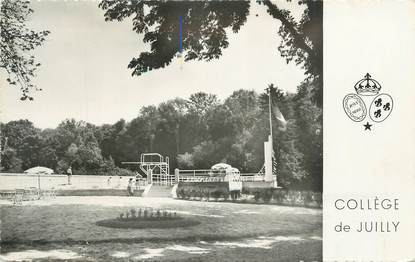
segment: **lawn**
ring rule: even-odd
[[[72,259],[81,261],[88,260],[160,260],[207,261],[216,260],[235,261],[240,260],[253,261],[321,261],[322,251],[322,210],[313,209],[262,205],[185,201],[163,198],[109,197],[59,197],[55,199],[27,202],[22,206],[1,206],[2,253],[0,259],[9,260],[31,257],[40,260],[50,258]],[[94,224],[99,220],[115,218],[121,213],[139,207],[163,208],[176,211],[182,216],[197,220],[201,223],[192,227],[157,229],[122,229],[101,227]]]

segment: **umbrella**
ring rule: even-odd
[[[40,174],[51,174],[55,172],[52,169],[44,167],[38,166],[26,170],[24,173],[29,174],[37,174],[38,180],[38,197],[40,200],[41,196],[40,177]]]
[[[232,166],[224,163],[217,163],[219,164],[215,164],[210,168],[214,170],[227,169],[232,168]]]
[[[234,173],[239,173],[239,170],[237,168],[233,167],[232,167],[228,170],[227,171],[227,172]]]
[[[35,167],[28,169],[25,171],[24,172],[24,173],[31,174],[51,174],[55,172],[51,169],[46,167],[36,166],[38,167]]]
[[[210,168],[213,170],[221,170],[226,169],[224,170],[232,168],[231,165],[224,163],[219,163],[214,165]]]

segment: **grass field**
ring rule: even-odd
[[[1,214],[2,248],[0,258],[7,261],[23,259],[47,260],[51,258],[64,260],[95,261],[129,261],[133,260],[192,261],[321,261],[322,251],[322,210],[262,205],[202,202],[177,200],[166,198],[104,197],[59,197],[55,199],[25,202],[23,206],[1,206]],[[97,220],[116,218],[121,212],[140,207],[164,208],[177,211],[180,215],[201,221],[199,225],[183,228],[157,229],[121,229],[100,227],[95,224]]]

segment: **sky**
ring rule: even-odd
[[[129,121],[138,116],[141,107],[159,103],[176,97],[187,98],[192,94],[200,91],[217,95],[221,101],[238,89],[256,90],[260,94],[271,82],[287,92],[295,92],[298,85],[305,78],[304,71],[293,63],[287,64],[277,50],[280,40],[277,33],[280,23],[267,14],[265,6],[252,2],[250,12],[246,22],[237,34],[229,33],[229,47],[223,50],[223,55],[218,59],[210,61],[195,61],[185,62],[181,70],[179,61],[174,61],[165,68],[148,72],[140,76],[131,76],[131,70],[126,67],[133,57],[138,57],[141,51],[148,50],[148,45],[142,43],[142,36],[133,31],[131,19],[127,19],[122,22],[105,22],[103,10],[99,9],[97,1],[59,1],[45,0],[31,2],[35,13],[30,17],[29,26],[38,30],[47,30],[52,31],[43,45],[33,52],[41,65],[33,82],[43,90],[33,93],[34,101],[20,101],[20,88],[6,84],[4,72],[0,73],[0,121],[5,122],[21,119],[29,119],[38,128],[54,128],[67,117],[86,121],[97,125],[113,123],[122,118]],[[302,13],[301,6],[283,1],[279,5],[290,9],[298,19]]]

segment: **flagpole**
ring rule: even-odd
[[[264,160],[265,174],[264,179],[266,182],[270,182],[274,180],[273,173],[273,143],[272,112],[272,102],[271,98],[272,90],[272,83],[268,88],[269,94],[268,92],[269,98],[269,117],[270,133],[268,137],[267,138],[266,142],[264,142]]]
[[[277,186],[276,176],[274,179],[274,158],[273,141],[273,137],[272,118],[272,100],[271,96],[272,92],[272,85],[270,85],[269,88],[269,118],[270,132],[269,143],[271,158],[271,168],[273,184],[274,187],[278,187]]]

